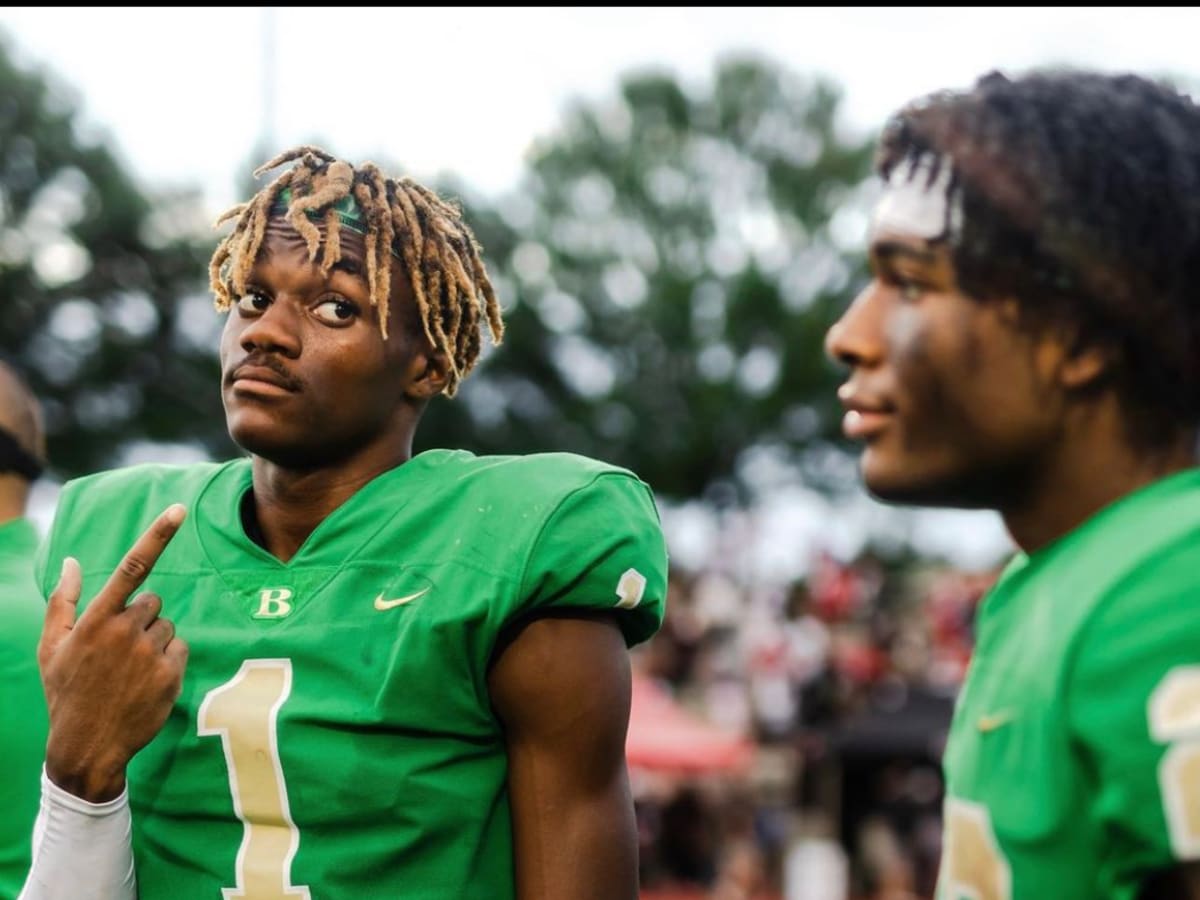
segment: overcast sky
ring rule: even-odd
[[[1200,85],[1200,10],[1164,8],[802,8],[369,9],[328,5],[314,8],[2,8],[0,26],[24,64],[47,67],[76,92],[88,124],[103,132],[148,188],[200,186],[213,212],[231,203],[251,145],[262,138],[277,148],[315,139],[340,156],[395,161],[420,180],[447,171],[488,195],[512,189],[531,141],[552,131],[571,98],[610,98],[622,73],[649,67],[672,72],[691,85],[702,86],[723,54],[754,53],[776,60],[799,73],[824,75],[843,86],[845,128],[863,134],[876,130],[890,112],[911,98],[937,88],[965,86],[990,68],[1016,71],[1049,63],[1170,75],[1189,85]],[[972,565],[1008,547],[997,521],[982,514],[922,513],[924,544]],[[822,531],[830,512],[790,496],[764,512],[763,529],[776,535]],[[797,547],[773,539],[765,545],[795,560]],[[48,485],[38,507],[47,516],[53,489]],[[885,515],[877,505],[862,508],[859,518]]]
[[[570,97],[610,97],[621,73],[648,66],[669,70],[692,84],[703,84],[719,55],[741,52],[761,53],[800,72],[824,74],[844,86],[846,126],[864,132],[877,128],[890,111],[918,94],[942,87],[966,85],[986,69],[1060,63],[1175,74],[1200,82],[1200,10],[1165,8],[804,8],[371,9],[328,5],[315,8],[3,8],[0,23],[23,60],[50,67],[79,92],[89,122],[109,131],[120,153],[148,185],[201,184],[214,207],[233,202],[236,179],[255,140],[265,135],[276,148],[316,138],[338,155],[395,160],[421,179],[446,169],[481,191],[495,194],[513,185],[532,139],[553,129]]]

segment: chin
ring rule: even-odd
[[[359,443],[329,440],[329,434],[318,435],[285,427],[278,422],[250,422],[231,416],[227,421],[228,432],[232,440],[247,453],[280,467],[297,471],[306,471],[340,464],[351,456]]]
[[[293,444],[283,444],[278,441],[257,441],[251,438],[241,438],[231,435],[240,447],[254,458],[263,460],[283,469],[297,471],[309,471],[327,466],[328,462],[323,456],[304,447]]]
[[[227,428],[231,439],[241,448],[248,453],[275,463],[291,467],[304,458],[305,454],[293,436],[288,435],[276,422],[247,421],[247,417],[234,415],[227,419]]]
[[[878,459],[872,459],[868,453],[863,456],[861,471],[865,486],[872,496],[881,501],[892,504],[969,509],[996,509],[996,482],[989,478],[973,477],[972,473],[957,471],[943,471],[913,466],[883,465]]]

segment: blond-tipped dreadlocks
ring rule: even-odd
[[[302,146],[282,153],[254,171],[256,177],[287,162],[295,164],[246,202],[229,209],[218,218],[216,226],[236,218],[235,229],[218,245],[210,263],[210,280],[216,307],[225,312],[246,289],[246,281],[256,259],[270,216],[283,213],[307,243],[310,260],[316,261],[322,243],[320,231],[310,217],[324,222],[325,238],[321,265],[326,274],[341,256],[340,228],[344,225],[365,235],[367,274],[371,303],[377,308],[383,335],[386,340],[393,254],[406,268],[426,337],[449,360],[450,370],[445,393],[450,396],[475,364],[481,345],[481,321],[485,316],[494,344],[504,336],[500,309],[474,235],[463,220],[460,209],[408,178],[387,179],[372,162],[356,168],[316,147]]]

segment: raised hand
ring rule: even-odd
[[[162,727],[180,690],[189,650],[170,620],[158,616],[163,604],[159,596],[145,592],[129,602],[185,519],[185,508],[177,503],[165,510],[139,538],[83,613],[76,618],[81,589],[81,574],[77,560],[68,557],[48,603],[37,655],[49,711],[50,725],[46,761],[47,775],[56,785],[92,803],[116,798],[124,788],[126,766],[133,755],[152,739]]]

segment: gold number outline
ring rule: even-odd
[[[207,692],[197,714],[198,735],[221,737],[234,811],[244,828],[235,866],[235,887],[222,889],[223,900],[311,900],[308,886],[291,884],[291,866],[299,846],[300,835],[290,813],[286,784],[278,750],[277,715],[290,694],[292,683],[291,659],[248,659],[231,679]],[[264,755],[270,763],[271,777],[262,777]]]
[[[1159,763],[1158,780],[1168,832],[1174,854],[1182,860],[1200,857],[1200,665],[1176,666],[1167,672],[1150,695],[1147,710],[1150,735],[1157,742],[1170,744]]]

